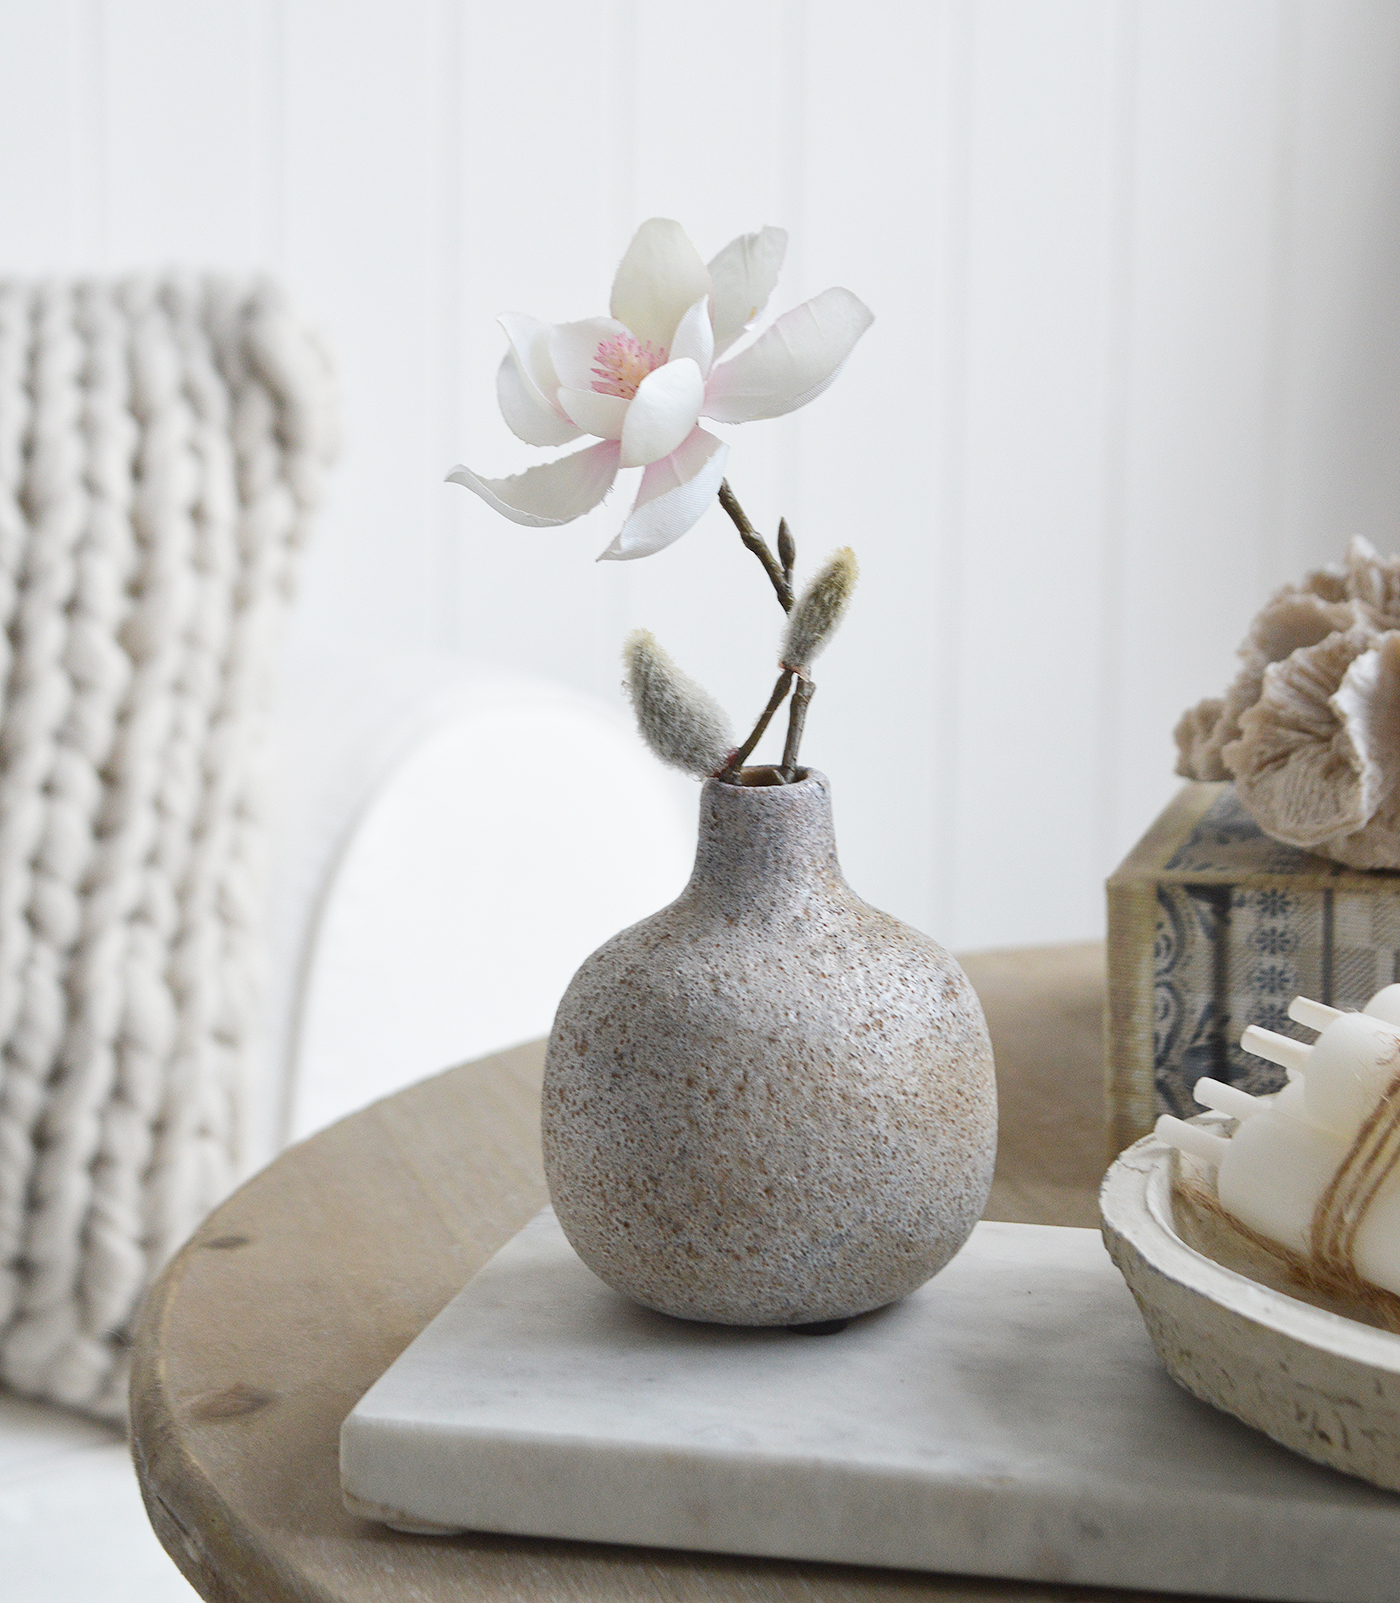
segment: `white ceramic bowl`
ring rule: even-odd
[[[1400,1337],[1328,1308],[1284,1280],[1278,1269],[1209,1216],[1173,1202],[1173,1180],[1179,1160],[1174,1150],[1149,1135],[1118,1156],[1102,1183],[1100,1202],[1104,1243],[1136,1299],[1157,1353],[1172,1377],[1184,1388],[1305,1456],[1390,1489],[1400,1490]],[[1209,1114],[1196,1122],[1229,1128],[1229,1121]]]

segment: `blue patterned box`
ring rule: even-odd
[[[1108,1113],[1114,1152],[1145,1134],[1162,1111],[1185,1117],[1200,1111],[1190,1095],[1196,1079],[1206,1074],[1256,1093],[1278,1089],[1284,1071],[1241,1051],[1239,1040],[1245,1025],[1256,1024],[1309,1041],[1315,1036],[1287,1018],[1286,1005],[1299,993],[1345,1008],[1359,1008],[1381,987],[1400,979],[1400,873],[1353,870],[1267,838],[1242,808],[1229,784],[1187,783],[1108,882],[1108,1005],[1105,1024]]]

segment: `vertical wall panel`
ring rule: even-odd
[[[840,282],[864,299],[877,318],[831,390],[793,418],[797,447],[788,501],[810,565],[848,542],[861,562],[861,579],[844,629],[820,661],[804,752],[832,778],[843,864],[859,894],[943,939],[952,938],[935,883],[935,842],[948,822],[935,812],[935,775],[947,755],[939,717],[944,640],[939,617],[948,582],[939,509],[948,470],[944,443],[953,408],[961,404],[948,388],[946,278],[957,241],[947,237],[950,50],[958,19],[947,7],[857,9],[823,0],[808,13],[805,117],[802,127],[802,291],[808,295]]]
[[[1202,696],[1218,694],[1234,670],[1233,650],[1261,596],[1267,577],[1266,472],[1276,459],[1271,440],[1279,226],[1278,150],[1285,60],[1281,45],[1281,8],[1264,0],[1244,0],[1226,7],[1189,0],[1149,0],[1142,9],[1139,40],[1124,530],[1123,655],[1116,695],[1116,850],[1126,850],[1176,786],[1171,729],[1182,711]]]
[[[1122,810],[1119,779],[1123,708],[1120,690],[1125,642],[1131,625],[1125,609],[1128,500],[1128,442],[1130,435],[1132,292],[1134,280],[1135,210],[1141,7],[1138,0],[1125,0],[1114,12],[1111,160],[1111,241],[1106,288],[1107,304],[1104,398],[1104,469],[1100,491],[1103,543],[1097,731],[1098,769],[1095,779],[1097,859],[1100,879],[1119,861]],[[1130,822],[1129,839],[1136,838]]]
[[[259,6],[248,4],[232,6],[189,5],[186,0],[106,0],[101,12],[104,82],[102,109],[105,156],[107,254],[112,267],[219,264],[230,268],[260,263],[264,239],[258,207],[262,191],[257,162],[266,149],[261,120]]]
[[[957,939],[964,944],[1045,939],[1051,929],[1092,933],[1102,919],[1096,798],[1103,553],[1101,517],[1112,217],[1113,8],[1094,0],[1045,8],[1026,0],[979,7],[973,66],[970,247],[968,271],[965,508],[963,533],[956,837]]]
[[[344,453],[308,564],[298,634],[303,647],[368,655],[433,646],[565,680],[617,704],[618,644],[630,624],[650,625],[745,724],[767,692],[779,617],[756,566],[717,509],[669,553],[635,564],[595,564],[628,509],[636,474],[595,515],[553,532],[515,528],[441,477],[455,459],[501,474],[542,459],[505,430],[493,395],[504,308],[559,321],[603,311],[619,252],[645,216],[677,216],[706,253],[765,221],[789,227],[793,244],[774,310],[840,281],[869,301],[878,319],[833,390],[793,418],[729,430],[734,488],[766,531],[791,516],[806,569],[841,542],[856,546],[864,574],[849,623],[821,665],[805,755],[833,775],[844,863],[862,893],[958,945],[1071,936],[1100,927],[1100,880],[1175,787],[1170,729],[1185,705],[1224,686],[1244,624],[1268,589],[1361,533],[1400,546],[1400,21],[1391,0],[945,0],[857,9],[829,0],[721,0],[704,14],[642,0],[399,0],[249,0],[214,6],[175,0],[0,0],[0,268],[98,270],[165,262],[277,269],[338,351],[345,411]]]
[[[522,471],[552,455],[517,441],[502,421],[495,398],[495,375],[507,343],[495,320],[501,311],[523,312],[550,323],[605,313],[616,229],[609,205],[609,158],[619,159],[619,110],[625,98],[630,33],[617,7],[534,0],[505,7],[460,7],[460,153],[460,279],[458,287],[460,437],[449,460],[434,464],[432,494],[446,514],[456,593],[455,649],[471,656],[562,679],[616,700],[616,637],[624,621],[607,566],[593,560],[611,538],[614,504],[562,528],[533,530],[510,524],[461,487],[440,485],[443,474],[457,459],[492,477]]]
[[[440,336],[435,315],[431,253],[439,153],[431,46],[435,38],[430,0],[400,0],[392,7],[338,4],[333,0],[287,0],[283,29],[285,271],[302,307],[323,326],[338,358],[343,401],[343,452],[308,562],[299,637],[350,653],[432,646],[438,537],[434,501],[444,469],[435,422],[433,344]]]
[[[1384,1],[1360,6],[1309,5],[1302,8],[1293,135],[1295,177],[1285,240],[1292,268],[1279,331],[1287,350],[1280,448],[1278,515],[1269,584],[1278,583],[1319,561],[1336,559],[1351,533],[1362,533],[1384,550],[1400,547],[1400,274],[1400,114],[1400,9]]]
[[[91,97],[91,60],[96,46],[85,8],[75,0],[54,0],[39,6],[31,0],[4,0],[0,5],[0,221],[0,271],[40,272],[79,264],[94,243],[83,225],[91,186],[91,125],[83,110]]]

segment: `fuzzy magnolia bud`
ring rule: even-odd
[[[632,703],[643,739],[662,761],[702,778],[714,775],[723,767],[736,743],[729,720],[716,700],[699,684],[681,671],[649,632],[640,628],[629,636],[622,651],[627,675],[624,687]]]
[[[859,570],[851,548],[843,548],[834,554],[817,574],[792,608],[782,646],[781,661],[783,666],[805,671],[823,649],[841,621],[856,583]]]

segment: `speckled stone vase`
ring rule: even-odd
[[[802,1325],[844,1319],[901,1298],[937,1272],[964,1243],[986,1204],[996,1151],[996,1097],[991,1049],[980,1005],[959,965],[934,941],[858,899],[842,878],[833,837],[828,780],[809,770],[792,786],[704,783],[696,864],[688,887],[672,905],[614,937],[582,964],[559,1006],[547,1052],[542,1119],[546,1176],[557,1217],[579,1256],[606,1282],[644,1305],[684,1318],[744,1325]]]

